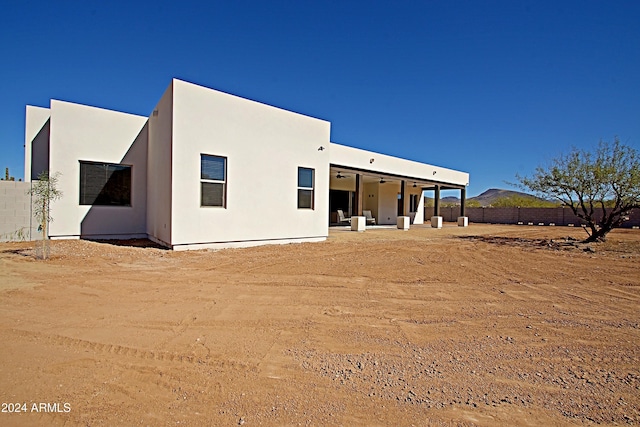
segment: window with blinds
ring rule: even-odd
[[[227,161],[226,157],[201,154],[201,207],[221,207],[226,208],[226,165]]]
[[[314,209],[314,169],[309,168],[299,167],[298,170],[298,209]]]
[[[126,165],[103,163],[96,162],[80,161],[80,199],[80,205],[126,206],[131,206],[132,178],[132,166]]]

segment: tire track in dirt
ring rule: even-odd
[[[176,352],[157,350],[149,350],[116,344],[103,343],[53,334],[17,329],[10,329],[11,333],[19,337],[45,343],[56,346],[61,346],[68,349],[91,351],[97,354],[108,355],[118,358],[127,359],[151,360],[163,362],[172,362],[188,364],[198,364],[216,368],[222,370],[226,369],[241,370],[254,370],[257,368],[248,364],[231,360],[223,360],[217,359],[211,356],[201,357],[195,355]]]

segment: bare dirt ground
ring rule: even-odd
[[[467,228],[371,229],[362,234],[332,228],[328,242],[214,251],[170,252],[161,249],[81,241],[52,241],[53,258],[48,261],[33,260],[33,243],[0,243],[0,396],[4,410],[26,409],[21,413],[0,412],[0,425],[181,426],[222,425],[481,425],[640,425],[640,230],[615,230],[605,244],[583,246],[566,237],[584,238],[581,228],[474,225]]]

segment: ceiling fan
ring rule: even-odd
[[[340,171],[339,171],[336,176],[337,179],[347,178],[350,176],[346,175],[342,175]]]

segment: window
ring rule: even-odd
[[[80,205],[100,205],[123,206],[131,206],[131,174],[132,166],[93,162],[80,161]]]
[[[298,170],[298,209],[314,209],[314,169],[299,167]]]
[[[226,158],[223,157],[201,154],[201,206],[223,207],[226,208]]]
[[[412,194],[411,196],[410,194],[410,212],[417,212],[418,207],[419,195]]]

